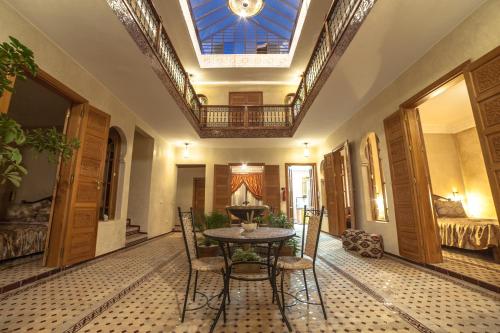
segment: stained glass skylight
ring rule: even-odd
[[[302,0],[263,0],[263,7],[256,15],[245,18],[237,15],[229,8],[228,0],[188,0],[189,5],[201,52],[203,55],[218,54],[288,54],[302,5]],[[245,0],[239,0],[244,5]]]

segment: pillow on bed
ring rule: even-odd
[[[434,206],[438,217],[461,218],[467,218],[464,208],[461,201],[452,201],[434,200]]]

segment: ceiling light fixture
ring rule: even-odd
[[[190,143],[184,143],[185,146],[183,154],[183,157],[186,159],[190,157],[189,144]]]
[[[228,0],[228,6],[232,12],[240,17],[245,18],[251,17],[257,15],[261,11],[264,6],[264,0]]]
[[[311,157],[310,156],[310,152],[308,147],[308,143],[306,141],[304,144],[304,149],[303,156],[307,158]]]

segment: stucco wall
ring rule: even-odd
[[[353,179],[358,227],[368,231],[383,234],[385,249],[389,252],[399,254],[398,248],[391,180],[383,122],[385,118],[397,110],[400,104],[442,76],[468,59],[477,59],[500,44],[500,1],[492,0],[487,2],[460,24],[448,35],[435,45],[421,58],[381,93],[362,108],[349,120],[327,138],[318,151],[318,162],[322,159],[323,155],[347,139],[351,142],[351,152],[353,167]],[[389,214],[389,219],[388,223],[366,222],[362,190],[361,173],[359,149],[362,137],[372,130],[380,137],[382,166],[386,177]]]
[[[154,236],[169,231],[173,226],[175,195],[172,190],[175,186],[175,163],[173,159],[172,146],[164,140],[148,125],[139,118],[118,99],[114,95],[111,91],[42,33],[14,11],[5,2],[0,2],[0,41],[5,41],[11,35],[17,38],[33,50],[37,64],[45,71],[90,101],[92,105],[111,115],[111,125],[119,128],[127,144],[122,155],[122,165],[123,179],[120,175],[121,182],[117,198],[117,205],[120,209],[114,221],[99,222],[96,254],[102,254],[123,247],[125,243],[125,228],[127,212],[127,204],[134,128],[138,126],[155,139],[155,151],[153,159],[153,165],[149,215],[150,225],[148,229],[149,236]]]
[[[298,85],[283,86],[281,85],[238,85],[234,86],[226,85],[197,85],[195,88],[198,94],[203,94],[207,96],[208,100],[208,104],[217,105],[227,105],[229,102],[229,92],[259,91],[263,91],[263,104],[283,104],[286,95],[290,93],[295,93]]]

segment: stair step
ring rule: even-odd
[[[125,245],[126,247],[138,244],[139,243],[146,241],[148,238],[147,233],[142,233],[138,232],[136,233],[131,235],[127,235],[126,239],[126,243]]]
[[[140,227],[138,226],[129,226],[131,225],[127,226],[126,230],[126,234],[127,236],[130,235],[135,234],[140,232]]]

